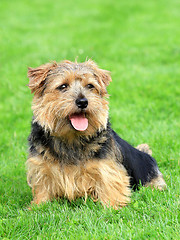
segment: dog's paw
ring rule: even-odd
[[[165,190],[167,189],[167,185],[163,177],[162,173],[158,170],[158,176],[151,180],[150,182],[145,185],[146,187],[150,186],[152,189],[156,189],[161,190],[159,191]]]

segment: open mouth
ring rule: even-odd
[[[88,125],[88,120],[85,115],[86,114],[82,112],[80,113],[76,113],[69,116],[69,121],[70,119],[71,124],[75,130],[76,129],[78,131],[85,131],[87,129]]]

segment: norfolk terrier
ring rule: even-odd
[[[119,137],[116,132],[112,130],[109,120],[108,114],[107,87],[111,81],[110,72],[100,69],[91,59],[83,63],[80,63],[68,61],[48,63],[35,68],[28,68],[29,87],[34,95],[32,104],[33,116],[31,131],[29,138],[29,156],[27,162],[27,181],[33,192],[33,202],[37,204],[57,198],[65,197],[71,201],[79,197],[85,197],[85,201],[89,195],[95,201],[99,200],[104,206],[111,206],[116,209],[126,205],[130,200],[131,188],[136,189],[140,183],[144,186],[149,186],[161,189],[165,188],[166,184],[154,158],[151,155],[151,151],[147,145],[143,144],[135,148]]]

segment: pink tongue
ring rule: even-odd
[[[73,114],[75,115],[71,115],[70,118],[71,123],[74,128],[79,131],[85,131],[87,129],[88,125],[88,120],[85,116],[84,114]]]

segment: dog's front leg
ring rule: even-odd
[[[58,195],[62,195],[60,188],[56,183],[55,179],[57,174],[59,174],[59,170],[56,164],[54,163],[49,162],[43,159],[43,156],[39,155],[31,157],[27,160],[27,166],[28,170],[27,175],[27,180],[29,185],[32,189],[33,195],[33,199],[32,203],[40,204],[42,202],[50,201],[51,199],[56,197]]]

